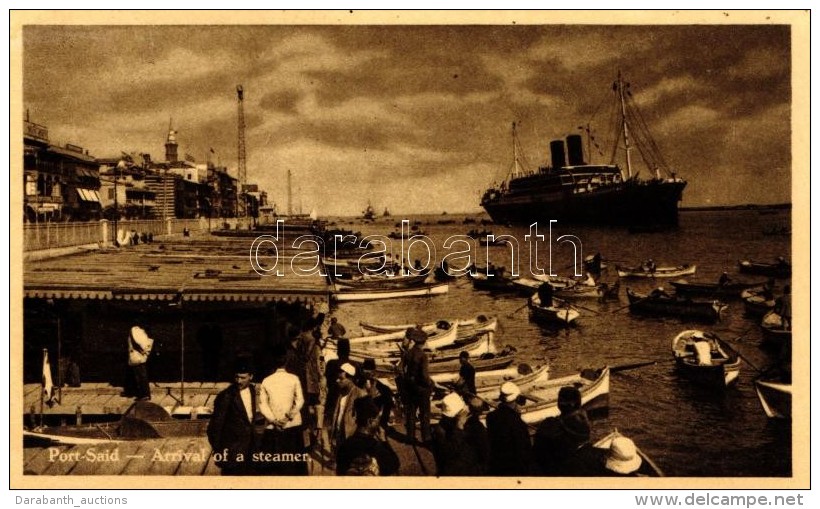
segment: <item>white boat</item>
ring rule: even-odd
[[[778,419],[791,419],[792,393],[792,384],[774,380],[758,379],[754,381],[756,393],[767,417]]]
[[[404,329],[377,335],[364,336],[353,338],[349,338],[351,349],[372,349],[393,350],[397,350],[397,343],[401,342],[406,333],[406,328]],[[460,328],[457,322],[439,321],[436,327],[430,330],[426,330],[428,337],[425,344],[426,348],[435,349],[453,344],[458,338],[458,332]]]
[[[433,284],[427,284],[405,288],[375,289],[356,289],[338,288],[332,295],[332,299],[336,302],[344,302],[376,300],[409,297],[439,295],[448,293],[449,287],[447,283],[437,283]]]
[[[616,266],[618,276],[622,278],[664,278],[677,277],[695,274],[697,267],[696,265],[683,264],[675,267],[655,267],[653,270],[646,266],[636,267],[624,267]]]
[[[422,329],[428,334],[442,328],[442,323],[450,324],[455,323],[458,325],[458,335],[460,339],[478,333],[496,330],[498,321],[496,317],[488,317],[484,315],[480,315],[469,319],[441,320],[422,324]],[[367,322],[360,322],[364,335],[373,334],[385,334],[398,331],[403,332],[417,324],[378,324]]]

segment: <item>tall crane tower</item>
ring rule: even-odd
[[[236,87],[238,103],[238,171],[239,187],[237,195],[237,201],[241,209],[241,215],[245,216],[247,209],[244,199],[244,194],[247,181],[246,155],[245,136],[244,101],[244,94],[243,87],[241,84]]]

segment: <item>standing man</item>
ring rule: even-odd
[[[252,382],[253,377],[250,358],[242,356],[237,358],[234,369],[234,383],[219,393],[214,401],[214,409],[207,428],[207,436],[213,452],[219,459],[216,463],[220,467],[222,475],[254,475],[252,455],[256,450],[257,439],[253,423],[258,406],[257,400],[256,387]]]
[[[332,339],[337,340],[344,337],[346,333],[345,327],[340,323],[338,321],[336,317],[332,317],[331,320],[330,325],[328,329],[328,333]]]
[[[128,342],[128,363],[133,381],[133,395],[137,401],[146,401],[151,399],[150,389],[147,370],[147,363],[153,347],[154,340],[148,336],[145,330],[139,326],[133,326],[130,331]]]
[[[429,443],[432,438],[430,422],[430,400],[433,386],[433,382],[429,374],[429,360],[424,350],[424,346],[427,340],[427,333],[423,331],[421,327],[417,325],[416,327],[408,330],[407,334],[413,342],[413,346],[407,355],[405,384],[407,393],[407,404],[405,411],[407,436],[411,442],[415,441],[415,428],[416,412],[420,423],[422,442]]]
[[[460,368],[459,371],[459,377],[455,384],[456,391],[460,393],[462,396],[471,397],[478,393],[475,384],[475,368],[471,365],[469,352],[463,350],[459,355]]]
[[[336,466],[336,475],[349,475],[350,468],[358,458],[368,457],[374,459],[378,467],[378,475],[384,476],[393,475],[398,472],[400,464],[399,458],[388,442],[383,430],[379,425],[379,409],[370,397],[358,398],[354,403],[355,417],[357,428],[355,433],[340,446],[337,453]]]
[[[380,381],[377,376],[375,359],[371,358],[366,358],[361,366],[361,375],[362,381],[360,385],[369,395],[379,410],[379,423],[382,428],[388,430],[390,418],[394,404],[394,396],[390,388]]]
[[[469,416],[469,409],[459,393],[451,393],[443,398],[441,405],[441,417],[439,422],[433,429],[433,453],[437,468],[436,476],[474,476],[482,474],[478,452],[469,441],[465,430],[465,426]]]
[[[521,394],[519,387],[512,382],[505,382],[501,387],[498,407],[487,415],[486,419],[490,446],[490,463],[489,474],[496,476],[526,476],[535,475],[537,470],[533,461],[532,450],[527,425],[523,422],[518,409],[517,399]]]
[[[304,399],[299,378],[285,370],[285,357],[281,355],[274,359],[274,372],[263,380],[259,395],[259,410],[266,419],[267,425],[262,440],[262,452],[273,456],[289,455],[296,458],[292,461],[264,460],[261,471],[273,475],[307,475],[308,471],[302,431],[303,425],[301,414]]]
[[[354,412],[354,403],[357,399],[368,396],[364,389],[359,388],[354,382],[356,374],[356,369],[351,363],[345,363],[340,368],[337,381],[338,389],[338,394],[336,403],[333,414],[333,420],[331,426],[331,444],[334,452],[355,432],[357,427]]]
[[[585,472],[578,467],[583,467],[584,463],[578,460],[582,456],[578,451],[590,442],[591,427],[586,413],[582,406],[582,397],[580,392],[575,386],[565,386],[560,389],[558,396],[558,405],[560,416],[547,418],[539,424],[534,440],[533,453],[543,475],[566,476],[581,475]]]

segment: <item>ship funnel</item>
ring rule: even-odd
[[[569,160],[569,165],[572,166],[584,165],[583,149],[582,142],[582,136],[577,134],[567,136],[566,140]]]
[[[564,140],[554,140],[550,142],[551,160],[552,168],[556,170],[566,166],[566,162],[564,144]]]

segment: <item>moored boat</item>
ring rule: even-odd
[[[758,378],[754,381],[756,394],[767,417],[775,419],[791,419],[792,395],[792,386],[791,382],[786,382],[775,379]]]
[[[781,257],[777,261],[776,263],[767,263],[755,262],[751,260],[739,260],[738,263],[740,273],[754,274],[779,278],[787,278],[791,276],[791,264]]]
[[[540,298],[537,293],[529,297],[528,304],[532,318],[537,321],[545,323],[563,325],[570,325],[580,316],[580,312],[575,307],[571,306],[568,302],[557,299],[553,299],[553,303],[549,306],[542,305]]]
[[[764,315],[761,321],[761,328],[763,335],[763,342],[777,349],[790,348],[792,339],[792,332],[790,328],[784,327],[783,319],[776,311],[772,310]]]
[[[391,274],[356,274],[350,278],[333,278],[335,284],[337,288],[358,289],[384,289],[407,288],[423,285],[427,278],[428,274],[415,274],[405,275],[403,274],[395,275]]]
[[[717,300],[709,301],[695,301],[688,298],[683,298],[676,295],[671,296],[659,289],[647,295],[636,293],[628,287],[626,291],[629,302],[630,313],[659,316],[671,316],[686,320],[700,321],[710,323],[720,320],[721,314],[729,306]]]
[[[638,267],[623,267],[615,265],[619,277],[624,278],[663,278],[678,277],[695,274],[697,269],[696,265],[683,264],[675,267],[666,267],[662,266],[656,267],[649,267],[645,265]]]
[[[430,284],[426,283],[421,285],[401,288],[338,288],[332,295],[332,299],[337,302],[362,301],[409,297],[440,295],[447,293],[449,288],[448,283],[440,283]]]
[[[765,283],[764,281],[747,283],[743,282],[731,282],[721,285],[717,283],[695,283],[684,280],[670,282],[678,294],[694,296],[705,296],[711,298],[740,298],[741,291],[761,286]]]
[[[497,274],[489,275],[480,272],[474,273],[469,272],[468,276],[472,283],[475,289],[499,293],[505,293],[520,292],[520,287],[515,284],[515,280],[511,278]]]
[[[403,329],[387,331],[376,335],[368,335],[347,339],[352,349],[396,350],[398,343],[402,341],[405,336],[408,327]],[[459,322],[440,320],[431,327],[424,329],[428,336],[425,346],[431,349],[439,348],[453,344],[459,337]],[[475,328],[477,329],[468,329],[462,337],[464,339],[487,331]]]
[[[422,329],[428,333],[444,328],[443,323],[448,325],[448,329],[454,322],[458,327],[458,336],[466,336],[478,333],[496,330],[498,321],[496,317],[488,317],[485,315],[479,315],[473,318],[453,320],[439,320],[435,322],[427,323],[422,324]],[[378,324],[367,322],[359,322],[365,335],[372,334],[385,334],[397,332],[403,332],[411,327],[415,327],[416,324]]]
[[[762,291],[758,291],[754,289],[748,289],[741,292],[741,297],[744,302],[744,308],[746,316],[757,317],[761,317],[774,309],[775,303],[774,298],[768,299],[764,295]]]
[[[741,361],[738,353],[733,347],[713,333],[696,330],[685,330],[673,338],[671,347],[676,366],[681,374],[693,382],[714,387],[725,387],[736,382],[740,373]]]
[[[558,393],[563,386],[575,386],[581,393],[582,407],[589,412],[596,412],[603,409],[608,409],[608,401],[610,389],[610,370],[607,366],[599,369],[589,369],[573,374],[557,378],[553,378],[537,383],[521,395],[523,402],[519,402],[519,408],[522,420],[526,423],[531,424],[539,423],[549,417],[554,417],[560,415],[558,407]]]

